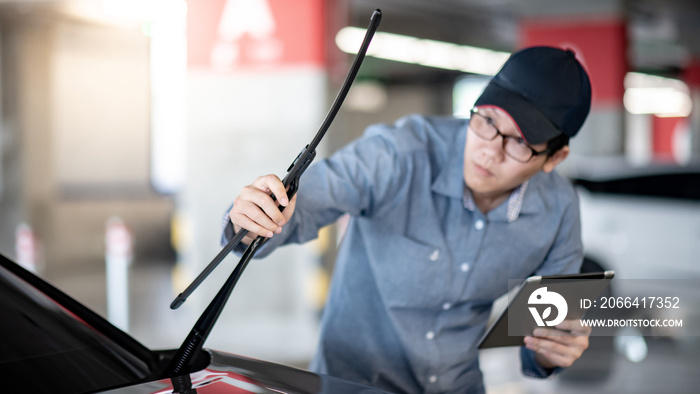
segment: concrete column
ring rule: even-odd
[[[688,116],[675,116],[645,115],[650,118],[651,128],[651,157],[654,161],[680,164],[682,165],[700,157],[700,112],[698,108],[700,104],[700,60],[690,60],[682,73],[681,78],[686,83],[692,104],[694,108]]]
[[[689,87],[693,108],[689,116],[688,121],[689,126],[690,152],[691,159],[700,159],[700,57],[690,60],[683,73],[683,80]]]
[[[651,117],[652,143],[652,157],[654,161],[664,163],[677,163],[682,164],[688,161],[690,152],[688,144],[689,142],[688,121],[688,117],[664,117],[653,115],[648,115]]]

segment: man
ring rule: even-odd
[[[319,348],[311,368],[316,371],[396,392],[416,393],[461,392],[484,392],[476,347],[486,325],[493,301],[507,291],[507,279],[578,272],[582,259],[578,202],[572,186],[552,170],[569,154],[568,140],[579,131],[590,109],[591,87],[586,73],[571,51],[536,46],[513,54],[478,99],[469,120],[415,116],[405,117],[393,125],[372,125],[362,137],[325,160],[317,161],[302,177],[299,193],[289,202],[280,179],[273,175],[259,177],[235,199],[223,237],[227,241],[241,228],[251,231],[245,242],[258,235],[272,237],[261,251],[261,257],[283,243],[305,242],[316,237],[319,229],[347,212],[352,216],[338,254],[328,305],[324,312]],[[554,335],[553,329],[538,329],[521,350],[523,373],[542,378],[572,364],[587,347],[590,331],[565,322],[558,327],[571,331],[572,335]],[[270,193],[286,208],[282,214]]]

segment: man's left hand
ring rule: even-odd
[[[589,345],[589,338],[591,331],[591,327],[581,327],[579,320],[566,320],[553,328],[538,328],[534,330],[533,336],[525,336],[525,344],[527,348],[535,351],[535,359],[542,367],[550,369],[557,367],[570,367],[574,361],[581,357],[583,351],[587,349]]]

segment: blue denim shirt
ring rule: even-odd
[[[397,392],[414,393],[484,393],[484,387],[478,363],[477,342],[485,331],[493,301],[507,291],[508,280],[531,276],[578,272],[582,259],[579,210],[576,194],[568,181],[555,173],[539,173],[529,180],[513,217],[512,198],[485,215],[465,202],[463,164],[468,120],[409,116],[392,125],[371,125],[363,137],[345,147],[329,158],[315,162],[302,177],[294,215],[281,234],[273,236],[260,252],[261,258],[282,243],[300,243],[316,238],[320,228],[349,213],[351,218],[339,250],[329,298],[322,320],[320,344],[311,370]],[[534,353],[522,347],[521,355],[523,372],[528,376],[545,377],[550,373],[534,362]],[[229,220],[222,236],[226,242],[234,234]]]

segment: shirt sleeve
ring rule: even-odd
[[[581,237],[581,227],[579,206],[576,194],[572,190],[572,194],[568,196],[568,203],[564,206],[556,237],[544,261],[533,275],[540,276],[566,274],[579,273],[583,259],[583,249]]]
[[[396,126],[376,125],[370,127],[363,137],[344,147],[329,158],[317,161],[301,176],[295,211],[289,223],[283,227],[282,233],[274,235],[258,252],[257,257],[263,257],[282,244],[307,242],[317,237],[321,228],[335,221],[342,215],[346,213],[356,216],[372,216],[386,204],[391,202],[392,196],[398,196],[397,190],[402,186],[399,174],[407,168],[406,161],[399,158],[393,136],[397,130]],[[235,235],[230,219],[225,214],[222,229],[221,243],[225,244]],[[243,250],[240,246],[234,251],[240,254]]]
[[[536,378],[549,378],[554,376],[564,370],[564,368],[560,367],[549,369],[542,367],[535,359],[535,352],[523,346],[520,351],[522,371],[525,376]]]

